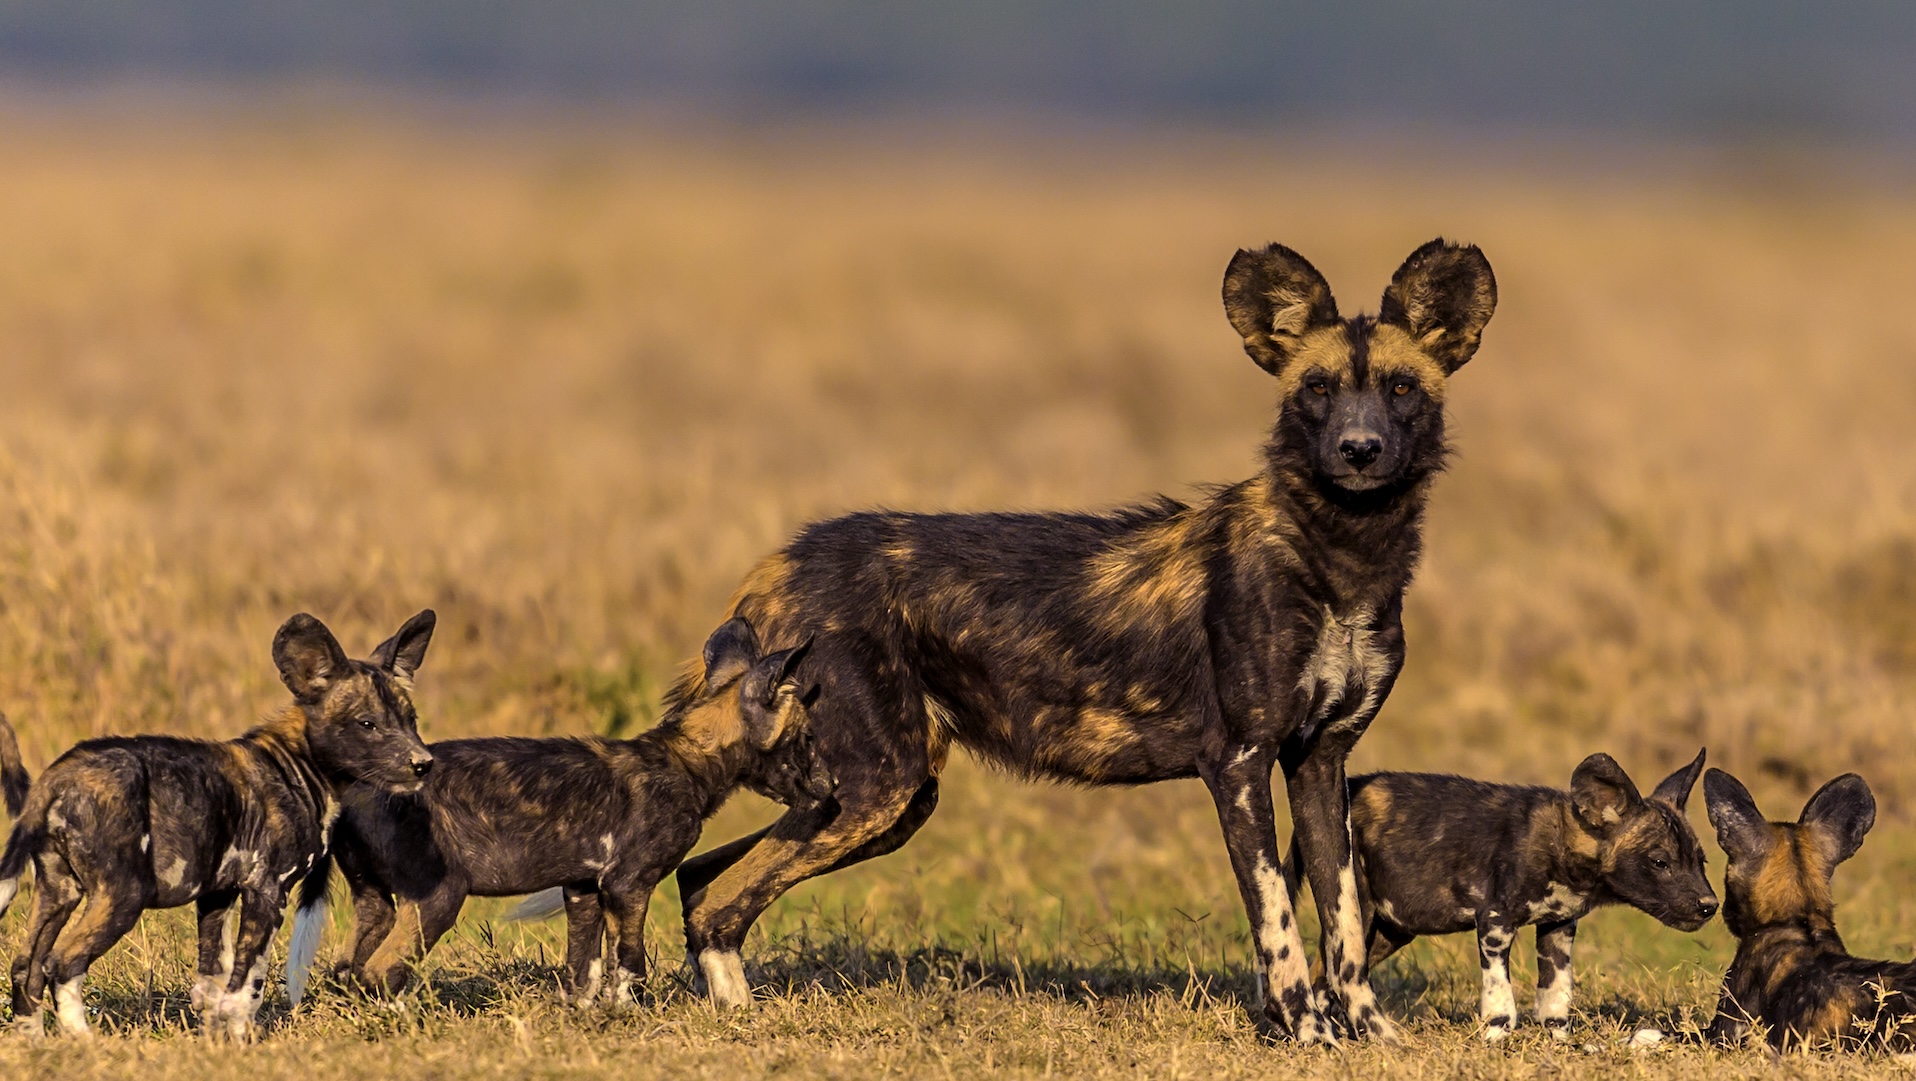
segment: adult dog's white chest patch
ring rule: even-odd
[[[1340,713],[1346,716],[1366,716],[1375,708],[1381,685],[1389,669],[1390,659],[1378,645],[1372,630],[1374,611],[1368,606],[1359,606],[1341,616],[1327,605],[1315,645],[1300,675],[1297,687],[1314,703],[1311,721],[1316,724]]]

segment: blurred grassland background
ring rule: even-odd
[[[832,8],[807,34],[745,2],[697,18],[645,8],[658,40],[519,24],[505,7],[478,5],[462,37],[407,36],[452,18],[425,1],[390,4],[343,37],[273,23],[289,10],[181,1],[204,34],[93,5],[0,4],[0,692],[35,773],[75,739],[117,731],[232,736],[284,701],[267,645],[287,614],[314,611],[359,655],[424,605],[442,618],[417,694],[426,736],[640,731],[750,565],[809,520],[854,509],[1100,508],[1251,475],[1273,416],[1272,382],[1243,356],[1217,297],[1233,249],[1279,239],[1323,269],[1346,312],[1370,309],[1408,251],[1436,234],[1481,244],[1500,278],[1500,311],[1448,398],[1456,458],[1431,502],[1427,556],[1406,608],[1410,662],[1353,764],[1562,785],[1584,754],[1608,750],[1646,787],[1704,745],[1781,819],[1833,774],[1860,769],[1880,796],[1883,824],[1836,879],[1842,929],[1860,954],[1916,952],[1916,772],[1908,753],[1916,683],[1916,324],[1904,310],[1916,240],[1908,144],[1916,111],[1894,61],[1912,21],[1876,4],[1841,27],[1760,3],[1723,22],[1695,3],[1654,29],[1589,30],[1579,47],[1527,49],[1565,26],[1469,6],[1510,31],[1499,46],[1385,2],[1352,9],[1405,17],[1373,41],[1361,20],[1215,5],[1160,47],[1141,6],[1082,36],[1067,3],[988,11],[975,34]],[[569,1013],[555,1003],[559,927],[499,923],[500,902],[478,902],[397,1009],[327,991],[243,1053],[183,1040],[192,958],[184,912],[156,913],[94,969],[93,1002],[114,1039],[91,1048],[0,1039],[0,1067],[62,1077],[454,1076],[1007,1074],[1520,1076],[1591,1069],[1685,1078],[1767,1074],[1761,1053],[1620,1052],[1631,1026],[1707,1019],[1732,944],[1719,923],[1686,937],[1626,911],[1592,916],[1579,939],[1579,1040],[1561,1048],[1529,1031],[1491,1055],[1473,1042],[1478,966],[1464,937],[1420,943],[1378,973],[1387,1006],[1412,1025],[1410,1046],[1330,1055],[1264,1046],[1251,1030],[1245,924],[1208,798],[1196,781],[1097,792],[1018,783],[957,759],[931,824],[896,856],[801,887],[767,914],[746,958],[765,1000],[752,1016],[716,1018],[682,988],[677,900],[668,883],[652,912],[653,1004],[632,1018]],[[770,820],[770,805],[740,796],[707,829],[709,845]],[[1247,43],[1297,22],[1281,79]],[[1486,61],[1435,90],[1432,53]],[[349,89],[398,74],[423,77],[428,92]],[[319,94],[274,89],[285,73],[338,82]],[[941,113],[1012,100],[1043,116]],[[570,5],[587,28],[626,25],[591,3]],[[241,89],[167,83],[209,71]],[[1842,1060],[1806,1060],[1800,1073],[1839,1076]]]

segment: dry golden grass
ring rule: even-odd
[[[1916,330],[1900,307],[1916,252],[1916,200],[1893,188],[1736,160],[1644,161],[1579,169],[1505,159],[1169,137],[1070,145],[820,132],[716,138],[602,122],[500,125],[264,113],[219,123],[16,112],[0,126],[0,697],[36,770],[75,738],[115,730],[230,735],[281,701],[266,646],[279,620],[307,608],[361,652],[421,605],[442,614],[419,694],[428,736],[631,729],[650,722],[662,684],[709,630],[743,570],[804,521],[852,508],[1094,507],[1250,474],[1271,415],[1270,382],[1240,354],[1215,294],[1233,248],[1280,238],[1319,263],[1348,309],[1370,308],[1401,257],[1438,232],[1482,244],[1499,272],[1502,308],[1450,396],[1458,459],[1434,498],[1428,558],[1409,602],[1410,664],[1356,762],[1561,784],[1583,754],[1608,749],[1645,780],[1707,746],[1780,817],[1830,774],[1860,768],[1882,796],[1886,823],[1837,881],[1855,948],[1907,957],[1916,925],[1908,711],[1916,650]],[[95,970],[104,1024],[133,1034],[92,1048],[0,1042],[0,1067],[71,1076],[457,1075],[974,1073],[1235,1076],[1393,1072],[1499,1077],[1591,1068],[1691,1076],[1766,1073],[1762,1055],[1616,1049],[1632,1024],[1707,1015],[1730,945],[1720,925],[1686,937],[1624,912],[1592,917],[1582,939],[1579,1050],[1527,1037],[1489,1053],[1471,1039],[1476,969],[1462,940],[1421,944],[1379,974],[1389,1005],[1414,1024],[1409,1047],[1336,1056],[1259,1045],[1246,1019],[1244,924],[1206,797],[1194,783],[1123,792],[1026,787],[960,764],[933,823],[900,855],[802,888],[767,915],[750,959],[767,999],[753,1017],[715,1019],[662,972],[655,1007],[628,1019],[566,1015],[553,1001],[556,928],[494,926],[495,903],[475,904],[425,990],[397,1011],[327,995],[243,1053],[179,1039],[189,959],[181,914],[156,914]],[[668,890],[651,921],[663,969],[678,962],[678,927]],[[740,799],[707,832],[715,843],[767,818],[766,805]]]

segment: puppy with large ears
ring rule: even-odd
[[[659,725],[629,740],[501,737],[443,741],[430,746],[437,764],[421,792],[407,799],[365,788],[345,794],[334,849],[355,904],[355,933],[344,973],[376,991],[397,992],[410,980],[412,968],[454,924],[467,897],[542,893],[567,914],[568,946],[565,992],[573,1003],[592,1002],[604,991],[615,1006],[631,1002],[645,974],[644,926],[651,893],[697,843],[704,822],[741,785],[807,807],[831,798],[835,781],[813,751],[808,705],[816,687],[799,674],[811,643],[767,652],[751,624],[735,617],[717,629],[705,645],[702,693],[668,703],[668,715]]]
[[[1706,812],[1729,859],[1726,873],[1724,921],[1740,942],[1723,984],[1717,1013],[1707,1035],[1721,1043],[1741,1042],[1755,1025],[1772,1047],[1889,1045],[1903,1050],[1913,1045],[1909,1025],[1916,1012],[1916,963],[1860,959],[1849,954],[1835,929],[1830,884],[1835,867],[1855,854],[1875,820],[1875,802],[1867,784],[1857,774],[1845,774],[1825,784],[1809,799],[1796,823],[1767,822],[1746,788],[1728,773],[1712,768],[1705,777]]]

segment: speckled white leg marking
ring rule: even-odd
[[[751,992],[742,970],[742,961],[735,951],[706,950],[699,954],[699,964],[706,981],[709,996],[714,1005],[721,1009],[750,1007],[752,1001]]]
[[[1257,990],[1260,1007],[1272,1000],[1281,1001],[1287,989],[1307,1004],[1311,1001],[1309,970],[1288,892],[1280,870],[1261,853],[1252,878],[1258,896],[1254,911],[1256,917],[1254,955],[1259,976]],[[1294,1037],[1300,1043],[1337,1044],[1337,1036],[1317,1009],[1305,1014]]]
[[[1483,969],[1483,978],[1480,1016],[1484,1025],[1483,1038],[1488,1042],[1497,1042],[1506,1037],[1515,1023],[1516,1009],[1508,972],[1508,956],[1513,936],[1509,931],[1495,927],[1480,931],[1480,951]]]
[[[615,1008],[623,1008],[634,1004],[636,1000],[633,973],[621,966],[615,970],[608,998],[609,1004]]]
[[[55,999],[57,1016],[63,1032],[70,1036],[85,1037],[92,1035],[85,1013],[82,992],[84,975],[77,975],[58,984],[55,989]]]
[[[1398,1030],[1377,1004],[1374,992],[1359,960],[1365,956],[1367,947],[1353,864],[1348,862],[1339,870],[1338,889],[1330,920],[1334,933],[1327,937],[1326,971],[1337,996],[1343,1003],[1346,1015],[1361,1033],[1380,1040],[1393,1041],[1399,1038]]]

